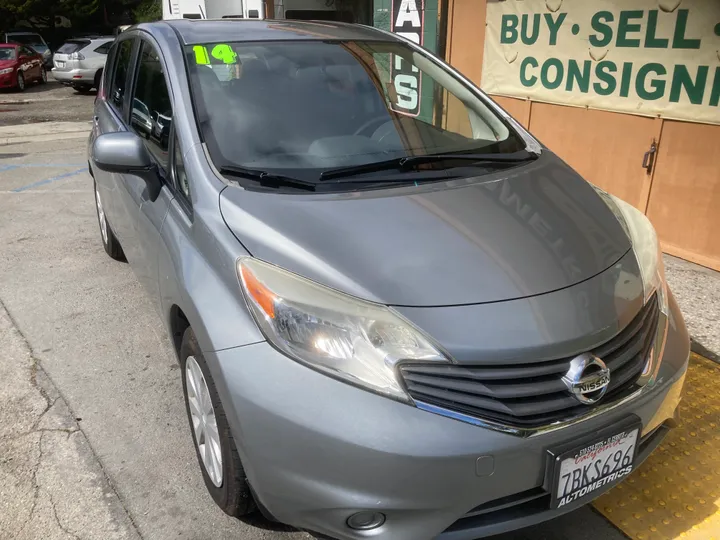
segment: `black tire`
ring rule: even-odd
[[[94,88],[99,91],[100,87],[103,70],[101,69],[96,72],[94,79]]]
[[[16,89],[20,92],[24,91],[26,86],[26,82],[24,76],[22,72],[18,71],[17,74]]]
[[[47,71],[44,66],[41,69],[41,76],[38,82],[41,84],[46,84],[47,82]]]
[[[72,87],[79,93],[84,94],[90,93],[92,89],[92,87],[93,86],[84,84],[85,85],[76,85]]]
[[[97,184],[94,181],[94,195],[96,203],[96,212],[98,219],[98,223],[100,230],[100,236],[105,252],[113,259],[117,261],[125,262],[126,260],[122,247],[114,234],[102,210],[102,204],[99,197],[99,193],[97,188]],[[105,223],[105,233],[103,233],[103,220]]]
[[[194,334],[191,328],[187,328],[183,335],[180,350],[180,359],[183,390],[190,429],[198,461],[206,487],[214,501],[226,514],[238,518],[254,512],[257,508],[228,424],[227,419],[213,380]],[[204,466],[197,443],[188,400],[186,361],[190,356],[194,358],[200,368],[209,392],[216,419],[220,442],[222,461],[222,484],[218,487],[213,483]]]

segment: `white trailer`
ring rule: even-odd
[[[266,19],[264,0],[163,0],[163,20],[188,18],[189,19],[245,18],[254,19]]]

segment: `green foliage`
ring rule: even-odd
[[[148,22],[161,19],[162,15],[160,0],[0,0],[0,30],[15,27],[18,22],[32,19],[40,26],[53,28],[56,16],[64,16],[71,20],[74,28],[85,27],[92,21],[99,22],[104,20],[104,14],[127,13],[134,21],[127,22]]]
[[[162,19],[162,10],[160,0],[144,0],[132,11],[136,23],[156,21]]]

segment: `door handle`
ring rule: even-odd
[[[657,145],[655,140],[653,139],[649,150],[645,153],[643,157],[642,166],[646,171],[647,175],[651,173],[655,160],[655,156],[657,152]]]

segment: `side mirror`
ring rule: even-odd
[[[148,192],[148,197],[151,201],[155,201],[159,195],[162,186],[157,169],[141,139],[132,132],[126,131],[102,134],[94,140],[92,150],[92,158],[95,165],[101,170],[112,173],[121,174],[129,174],[138,176],[145,181]]]

